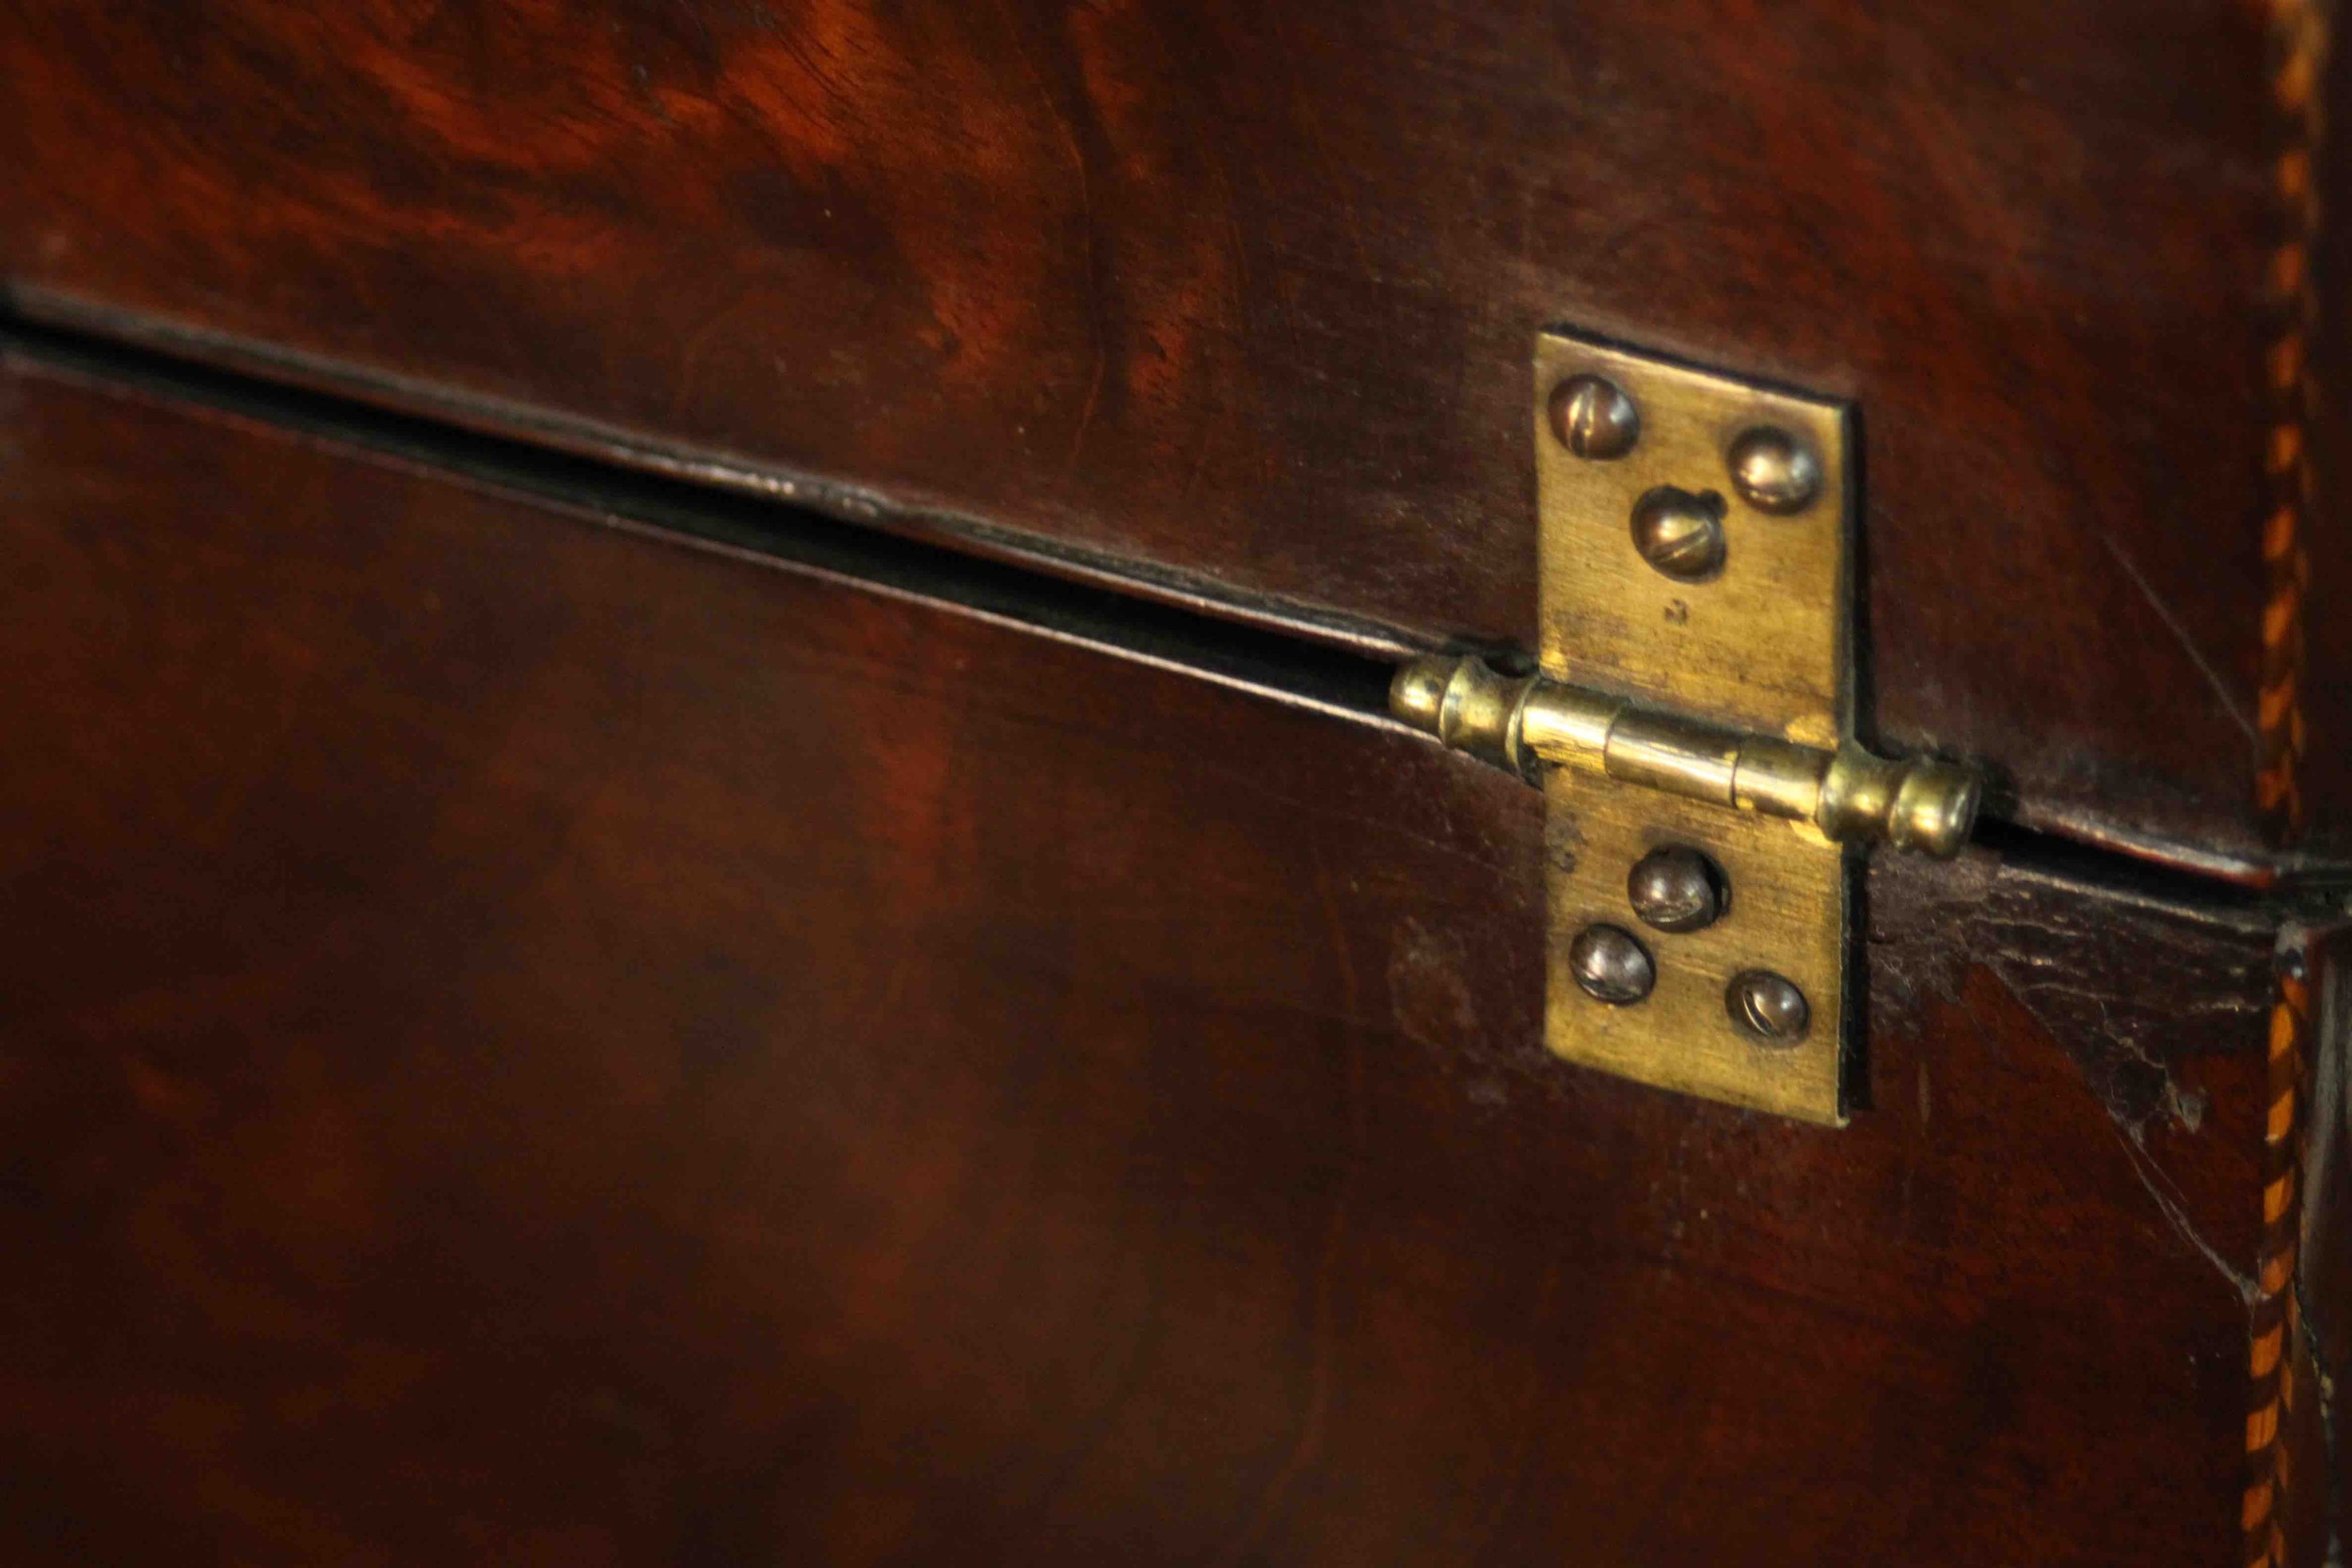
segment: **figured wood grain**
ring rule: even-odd
[[[1564,1067],[1540,1046],[1542,802],[1518,782],[1401,736],[1295,710],[973,619],[602,526],[596,516],[93,386],[21,361],[0,369],[0,1529],[13,1560],[993,1562],[2216,1564],[2236,1551],[2268,990],[2263,929],[1988,856],[1873,873],[1866,949],[1875,1107],[1834,1132],[1692,1102]]]
[[[1137,0],[1073,8],[1045,0],[909,10],[854,0],[451,0],[292,8],[267,0],[11,7],[0,24],[0,269],[20,307],[185,346],[751,487],[783,486],[846,511],[997,550],[1082,556],[1102,569],[1377,640],[1536,641],[1526,369],[1533,334],[1556,321],[1862,404],[1868,486],[1867,600],[1879,724],[1891,740],[1988,758],[2034,824],[2244,870],[2265,848],[2252,800],[2261,615],[2267,267],[2275,228],[2263,8],[2228,0],[1633,6],[1442,0]]]

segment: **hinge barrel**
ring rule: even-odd
[[[1939,858],[1956,856],[1970,835],[1980,797],[1979,778],[1964,767],[1929,757],[1890,761],[1848,741],[1833,752],[1776,737],[1747,734],[1540,675],[1507,677],[1475,657],[1426,656],[1401,665],[1391,688],[1392,713],[1446,743],[1538,784],[1544,765],[1590,772],[1729,808],[1809,823],[1833,842],[1881,843]]]

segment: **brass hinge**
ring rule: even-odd
[[[1855,853],[1870,841],[1947,857],[1967,841],[1980,793],[1972,770],[1938,760],[1887,761],[1855,740],[1849,544],[1856,513],[1848,407],[1707,372],[1562,331],[1537,339],[1534,409],[1540,524],[1541,673],[1511,678],[1467,656],[1418,658],[1400,669],[1391,697],[1398,717],[1543,786],[1548,800],[1548,1045],[1559,1056],[1670,1089],[1834,1125],[1846,1120],[1850,1035],[1847,921]]]

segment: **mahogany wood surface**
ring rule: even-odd
[[[2236,1554],[2269,940],[2263,928],[1980,851],[1947,867],[1885,860],[1871,873],[1866,957],[1876,1106],[1836,1132],[1686,1101],[1555,1064],[1539,1049],[1541,798],[1514,780],[1392,732],[1297,711],[1003,626],[607,526],[596,516],[13,363],[0,368],[0,1528],[11,1560],[1059,1563],[2220,1564]]]
[[[2262,8],[2233,0],[1560,4],[1558,0],[1136,0],[900,8],[861,0],[367,0],[320,8],[265,0],[48,2],[0,12],[0,272],[20,309],[146,335],[191,331],[201,351],[758,488],[1002,551],[1073,552],[1110,569],[1391,641],[1535,641],[1528,345],[1555,320],[1863,404],[1868,483],[1867,594],[1879,726],[1895,741],[1983,757],[2007,772],[2029,821],[2173,857],[2259,855],[2250,781],[2263,595],[2265,285],[2273,222]]]

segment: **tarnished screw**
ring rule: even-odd
[[[1804,442],[1779,428],[1760,427],[1748,430],[1734,440],[1727,454],[1733,485],[1746,502],[1769,514],[1785,515],[1800,512],[1812,503],[1820,492],[1822,477],[1819,459]]]
[[[1803,1040],[1809,1026],[1809,1006],[1801,990],[1787,978],[1769,971],[1752,970],[1734,975],[1725,991],[1725,1005],[1732,1021],[1763,1046],[1789,1047]]]
[[[1619,927],[1598,923],[1582,930],[1570,945],[1569,963],[1579,986],[1595,1000],[1615,1006],[1637,1003],[1648,996],[1656,981],[1653,960],[1638,940]]]
[[[1549,423],[1555,438],[1578,457],[1597,462],[1618,458],[1632,449],[1639,436],[1639,413],[1629,397],[1614,384],[1595,374],[1580,374],[1559,383],[1551,391],[1548,404]]]
[[[1724,891],[1720,873],[1706,855],[1685,846],[1667,846],[1651,850],[1633,865],[1628,879],[1628,895],[1634,911],[1645,924],[1665,932],[1685,933],[1702,929],[1715,922],[1723,911]]]
[[[1658,571],[1677,580],[1695,581],[1711,576],[1721,569],[1727,554],[1723,521],[1724,507],[1721,497],[1712,493],[1698,496],[1671,486],[1661,486],[1645,493],[1633,506],[1630,520],[1632,541],[1642,557]]]

